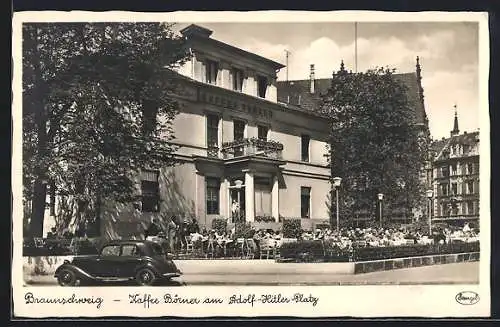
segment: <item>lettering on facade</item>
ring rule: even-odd
[[[268,109],[236,100],[229,98],[218,96],[208,93],[204,92],[200,92],[199,100],[204,103],[211,104],[238,111],[247,113],[254,116],[262,117],[268,119],[272,119],[272,111]]]

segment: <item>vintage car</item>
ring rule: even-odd
[[[172,260],[172,256],[165,253],[163,249],[158,243],[145,240],[119,240],[107,242],[101,249],[98,255],[79,256],[75,256],[72,261],[67,260],[60,266],[56,270],[54,275],[60,286],[76,286],[84,282],[116,282],[132,280],[138,284],[144,286],[150,286],[160,280],[168,280],[175,277],[179,277],[182,273]]]

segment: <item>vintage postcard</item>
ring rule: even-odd
[[[401,13],[350,11],[328,12],[160,12],[15,12],[13,22],[13,253],[12,264],[13,316],[17,318],[128,317],[488,317],[490,313],[490,170],[488,98],[489,45],[488,14],[435,12]]]

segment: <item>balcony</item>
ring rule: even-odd
[[[277,160],[281,160],[282,156],[283,144],[275,141],[271,141],[255,138],[247,138],[245,139],[237,140],[230,142],[226,142],[222,144],[221,154],[223,159],[229,159],[248,156],[252,156],[265,158]]]

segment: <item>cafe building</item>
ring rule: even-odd
[[[284,65],[211,38],[212,31],[197,25],[190,25],[180,31],[187,40],[193,58],[177,71],[182,75],[178,97],[180,108],[173,125],[175,142],[179,147],[176,153],[178,164],[156,171],[143,171],[138,181],[138,202],[126,205],[112,204],[103,212],[101,233],[110,238],[140,236],[154,215],[164,222],[174,216],[181,219],[196,219],[200,227],[210,229],[215,218],[226,219],[230,226],[238,220],[258,224],[265,221],[278,227],[283,218],[300,218],[304,229],[313,229],[314,224],[328,222],[327,196],[330,190],[327,154],[328,125],[326,120],[308,110],[286,103],[278,103],[277,74]]]

